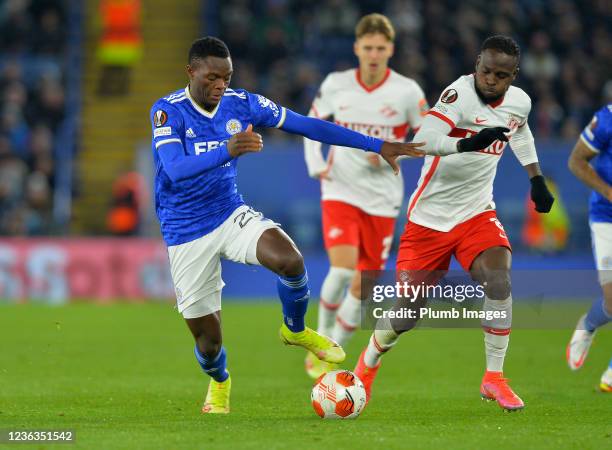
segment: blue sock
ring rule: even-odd
[[[308,277],[305,270],[302,274],[294,277],[279,277],[277,281],[277,286],[278,294],[282,303],[283,314],[285,323],[290,330],[294,332],[299,332],[305,329],[304,319],[307,309],[310,293],[308,285]]]
[[[612,316],[608,314],[605,308],[603,298],[599,298],[598,300],[594,301],[585,319],[585,329],[590,332],[594,332],[598,328],[606,324],[612,320]]]
[[[609,363],[609,369],[611,369],[612,371],[612,358]]]
[[[196,344],[194,351],[197,360],[203,371],[213,378],[216,382],[223,382],[230,376],[226,369],[227,358],[226,357],[226,351],[222,345],[220,352],[212,359],[210,359],[200,353]]]

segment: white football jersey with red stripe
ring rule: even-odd
[[[361,81],[358,70],[353,69],[341,72],[333,72],[326,77],[308,115],[325,119],[333,117],[335,123],[364,134],[390,141],[404,141],[409,130],[419,127],[428,107],[423,91],[415,81],[388,69],[385,78],[376,86],[366,87]],[[367,160],[375,154],[352,148],[331,146],[326,162],[322,156],[320,143],[305,139],[305,156],[310,174],[323,171],[330,178],[322,180],[322,199],[342,201],[357,207],[372,215],[387,217],[398,217],[403,197],[403,180],[401,175],[395,176],[389,165],[380,157],[380,167],[373,167]]]
[[[498,163],[507,143],[497,140],[489,147],[478,152],[458,153],[445,156],[426,156],[417,187],[410,199],[408,210],[408,220],[417,224],[440,231],[447,232],[455,226],[488,209],[494,209],[493,194],[493,183]],[[522,89],[512,86],[508,90],[503,98],[492,104],[485,104],[476,93],[474,75],[467,75],[459,78],[444,91],[435,106],[427,113],[447,123],[451,128],[448,135],[454,137],[470,137],[484,128],[495,127],[506,127],[510,129],[509,138],[512,147],[512,137],[518,129],[526,124],[531,107],[531,99]]]

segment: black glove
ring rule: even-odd
[[[531,198],[535,205],[535,211],[542,213],[548,213],[551,209],[554,202],[554,198],[548,189],[546,185],[544,177],[541,175],[537,175],[530,179],[531,185]]]
[[[470,152],[482,150],[488,147],[497,140],[506,142],[509,140],[504,133],[511,131],[507,128],[503,127],[495,127],[493,128],[486,128],[482,130],[477,134],[471,137],[462,139],[458,142],[458,152]]]

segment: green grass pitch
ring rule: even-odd
[[[76,442],[67,448],[98,449],[313,449],[317,448],[412,449],[557,449],[562,448],[593,449],[612,448],[612,395],[599,393],[595,388],[612,352],[612,333],[609,328],[600,331],[584,368],[576,374],[568,371],[563,354],[571,330],[514,330],[505,369],[519,395],[526,401],[526,409],[519,413],[505,413],[495,404],[480,401],[478,389],[484,366],[482,332],[472,329],[422,329],[403,336],[397,348],[385,357],[372,400],[359,419],[352,421],[324,421],[316,416],[309,401],[311,382],[303,371],[303,351],[282,345],[277,337],[281,307],[272,303],[225,302],[223,315],[226,347],[233,380],[232,411],[228,416],[201,416],[199,410],[208,381],[193,358],[191,338],[179,315],[169,305],[149,304],[144,305],[122,304],[107,306],[79,304],[56,308],[30,305],[0,306],[0,429],[51,429],[68,428],[76,430]],[[345,367],[351,369],[370,332],[360,331],[348,347]],[[7,445],[3,448],[59,448],[55,445],[23,445]],[[314,324],[315,308],[310,308],[309,322]]]

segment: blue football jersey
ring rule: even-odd
[[[609,184],[612,184],[612,104],[608,104],[596,112],[591,122],[583,131],[581,135],[582,141],[592,150],[598,154],[594,161],[594,168],[598,175]],[[590,222],[612,222],[612,203],[596,191],[593,191],[590,198]]]
[[[222,224],[244,201],[236,187],[237,162],[236,157],[220,167],[213,168],[192,178],[172,182],[165,171],[157,151],[162,145],[180,142],[186,155],[199,155],[226,145],[231,136],[244,130],[251,124],[256,127],[281,127],[287,111],[265,97],[242,90],[227,89],[216,109],[209,112],[200,107],[190,96],[189,89],[185,88],[155,102],[150,113],[153,137],[152,146],[155,168],[155,194],[156,210],[164,240],[168,246],[177,245],[194,240],[211,232]]]

